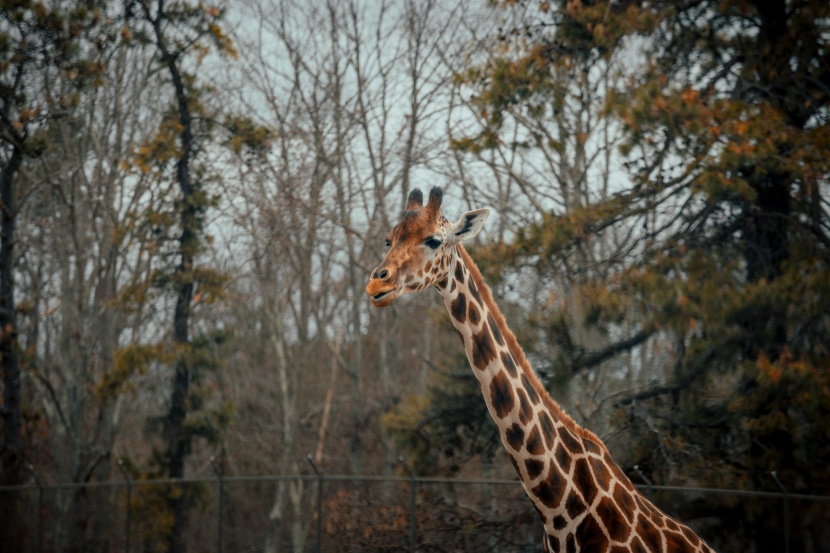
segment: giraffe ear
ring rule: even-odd
[[[451,241],[458,242],[470,239],[477,235],[481,230],[489,215],[489,209],[481,209],[465,213],[456,223],[450,227]]]

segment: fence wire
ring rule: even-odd
[[[172,494],[182,494],[188,507],[185,533],[189,551],[226,552],[290,551],[294,552],[369,551],[412,553],[471,551],[538,552],[542,526],[517,480],[442,478],[417,477],[402,462],[403,476],[324,475],[312,464],[313,474],[298,476],[225,477],[215,464],[215,477],[178,480],[131,480],[125,470],[121,481],[55,484],[44,484],[35,478],[28,485],[0,487],[0,502],[18,494],[25,517],[25,551],[44,552],[81,551],[109,553],[155,551],[163,542],[160,538],[169,529],[170,517],[164,515],[165,498]],[[688,505],[699,504],[704,512],[707,500],[718,497],[718,504],[737,505],[749,501],[761,503],[745,512],[778,513],[773,519],[749,522],[775,526],[780,540],[772,549],[810,553],[830,550],[830,497],[789,493],[777,479],[781,492],[646,485],[639,488],[665,511],[685,521],[720,552],[758,550],[735,536],[725,535],[716,520],[698,515],[689,520]],[[798,538],[793,544],[793,531],[798,531]]]

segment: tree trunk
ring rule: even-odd
[[[0,355],[2,359],[3,389],[2,419],[3,425],[3,443],[0,449],[1,462],[0,485],[21,485],[24,476],[23,465],[21,399],[21,374],[17,346],[16,309],[14,297],[14,281],[13,277],[16,213],[14,181],[23,159],[23,151],[18,147],[14,147],[11,156],[0,177],[0,197],[2,213],[0,244]],[[19,493],[7,493],[0,503],[0,543],[10,551],[22,550],[23,531],[26,526],[19,518]]]
[[[179,240],[180,261],[175,280],[179,283],[173,321],[173,336],[175,344],[181,348],[178,353],[173,380],[170,409],[167,418],[167,449],[170,478],[183,478],[185,473],[186,439],[184,435],[184,425],[187,412],[186,402],[189,390],[190,376],[189,346],[190,342],[189,329],[191,306],[194,288],[193,275],[195,247],[197,242],[195,205],[193,199],[194,193],[189,174],[189,160],[192,144],[191,123],[186,94],[178,68],[171,62],[168,66],[175,85],[179,109],[179,119],[182,126],[181,140],[182,154],[177,164],[177,178],[181,193],[182,208],[180,214],[181,234]],[[185,551],[183,536],[185,517],[184,494],[177,494],[169,499],[174,518],[171,534],[170,553],[177,553]]]
[[[176,165],[176,177],[181,196],[179,251],[180,262],[175,271],[174,280],[178,285],[173,321],[173,340],[178,348],[173,377],[170,408],[166,418],[165,437],[168,466],[168,477],[176,479],[184,478],[185,472],[184,464],[187,451],[187,438],[184,431],[187,408],[186,404],[191,376],[189,348],[190,344],[189,327],[194,285],[193,273],[195,253],[198,243],[198,221],[194,187],[190,177],[190,158],[193,148],[192,120],[188,103],[189,98],[182,75],[174,57],[167,52],[160,30],[157,26],[158,45],[173,83],[181,128],[180,140],[181,155]],[[169,553],[180,553],[186,550],[183,534],[185,522],[185,493],[175,493],[167,499],[173,516],[173,523],[169,540]]]

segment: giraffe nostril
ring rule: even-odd
[[[387,269],[383,268],[376,271],[375,278],[383,280],[387,279],[389,275],[389,271]]]

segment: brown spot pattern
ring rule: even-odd
[[[479,370],[485,370],[487,366],[496,356],[496,351],[488,330],[485,325],[478,334],[473,335],[472,340],[472,351],[473,363]]]
[[[598,459],[594,458],[591,458],[591,464],[597,485],[604,491],[608,491],[610,486],[610,475],[604,463]]]
[[[575,487],[581,492],[586,504],[591,505],[598,492],[591,473],[590,467],[586,459],[580,458],[576,460],[573,476],[573,482]]]
[[[558,471],[554,464],[550,464],[546,478],[531,490],[535,496],[546,506],[552,508],[557,507],[561,501],[565,490],[566,482],[565,478]]]
[[[470,324],[474,326],[478,325],[478,324],[481,319],[480,313],[474,302],[470,302],[469,305],[469,315],[468,313]],[[483,331],[487,329],[486,328],[481,330]]]
[[[631,548],[632,553],[648,553],[643,543],[639,537],[635,537],[632,541]]]
[[[635,524],[639,536],[647,548],[652,551],[662,551],[662,546],[661,533],[647,517],[644,514],[640,513],[637,521]]]
[[[573,520],[574,519],[585,511],[587,507],[584,501],[579,496],[579,495],[572,490],[567,499],[565,505],[565,507],[569,517]]]
[[[561,515],[556,515],[553,520],[553,526],[555,530],[560,530],[566,527],[568,522],[566,518]]]
[[[653,515],[653,508],[650,503],[641,495],[637,494],[634,498],[638,508],[641,512],[642,516],[646,516]]]
[[[663,515],[655,508],[657,507],[652,507],[650,513],[651,519],[658,527],[662,527]]]
[[[632,520],[632,514],[635,508],[635,503],[630,493],[623,487],[619,485],[615,487],[614,494],[614,498],[618,506],[627,519],[630,524]]]
[[[530,381],[527,375],[523,374],[521,378],[522,384],[524,388],[527,392],[530,400],[534,405],[538,405],[540,398],[537,392]]]
[[[504,346],[505,342],[501,332],[498,326],[493,318],[491,313],[488,313],[488,323],[491,328],[491,331],[496,341],[499,345]]]
[[[547,536],[548,545],[548,549],[553,553],[560,553],[560,546],[559,539],[553,536]]]
[[[583,443],[587,452],[599,455],[601,455],[602,451],[600,447],[593,441],[589,439],[583,439]]]
[[[574,535],[573,534],[569,534],[566,539],[566,552],[569,553],[574,553],[576,552]]]
[[[510,375],[515,379],[518,375],[517,368],[514,361],[512,354],[508,351],[504,351],[501,355],[502,363]]]
[[[604,523],[612,540],[622,542],[627,541],[631,529],[629,523],[619,511],[613,501],[607,497],[603,497],[600,501],[596,508],[597,515]]]
[[[561,467],[564,472],[569,473],[570,471],[570,466],[572,459],[569,453],[565,450],[564,446],[560,443],[556,448],[554,454],[557,465]]]
[[[496,415],[500,418],[506,417],[512,410],[515,403],[513,392],[513,388],[507,376],[504,371],[500,371],[492,380],[490,386],[491,403]]]
[[[461,323],[464,323],[466,319],[467,308],[466,307],[466,298],[464,294],[459,294],[451,303],[451,314],[454,319]]]
[[[588,551],[603,552],[607,549],[609,542],[597,520],[591,516],[587,516],[578,526],[575,536],[580,547],[580,551]]]
[[[545,467],[545,462],[537,459],[530,458],[525,460],[525,466],[530,480],[534,480],[541,474]]]
[[[465,281],[465,276],[464,269],[462,263],[458,261],[455,268],[455,280],[462,285]]]
[[[522,390],[518,388],[517,393],[519,401],[520,408],[519,415],[519,419],[522,424],[527,425],[533,418],[533,410],[527,397],[526,393]]]
[[[508,428],[507,429],[505,435],[507,443],[516,451],[520,451],[524,440],[524,429],[516,423],[515,423]]]
[[[540,455],[544,452],[544,448],[542,442],[541,437],[538,426],[534,425],[528,436],[526,444],[526,448],[528,452],[533,455]]]
[[[552,448],[555,441],[556,432],[551,418],[547,413],[543,412],[539,418],[542,431],[548,449]]]
[[[583,448],[580,442],[576,437],[570,430],[565,427],[561,427],[559,430],[559,435],[566,447],[573,453],[578,454],[583,452]]]
[[[666,550],[670,552],[689,551],[693,549],[687,541],[678,533],[671,531],[666,531],[662,534],[666,537]]]

